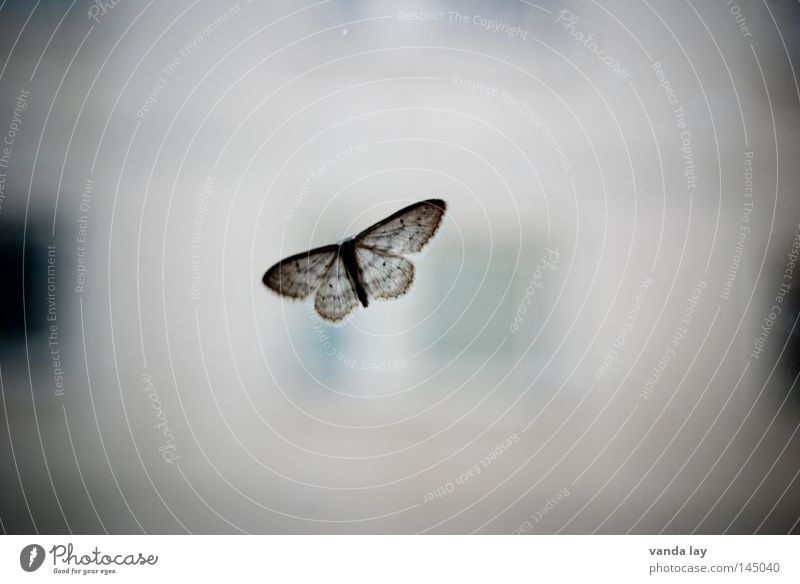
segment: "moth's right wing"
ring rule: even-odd
[[[402,296],[409,290],[414,280],[415,267],[413,263],[404,257],[372,249],[356,246],[356,256],[360,271],[360,276],[365,289],[372,298],[381,299],[390,299]]]
[[[419,253],[438,230],[442,222],[447,207],[445,201],[438,199],[428,199],[408,206],[398,211],[355,236],[356,246],[396,255]]]
[[[319,288],[327,273],[334,264],[338,256],[338,246],[334,244],[318,248],[291,256],[273,265],[264,275],[262,280],[265,285],[274,291],[284,296],[299,299],[305,298],[311,293]]]

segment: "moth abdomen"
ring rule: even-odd
[[[340,244],[339,254],[345,266],[349,278],[355,290],[357,296],[363,307],[368,307],[368,295],[363,283],[363,275],[357,260],[355,250],[355,239],[349,239]]]

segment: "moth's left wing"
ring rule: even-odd
[[[355,239],[356,248],[366,248],[381,252],[387,252],[391,254],[406,254],[419,252],[437,231],[442,221],[446,208],[446,202],[440,199],[429,199],[411,205],[400,210],[357,235]]]
[[[337,258],[338,245],[329,245],[288,257],[272,266],[264,275],[262,280],[265,285],[279,294],[293,298],[300,299],[304,298],[319,287],[323,277]]]

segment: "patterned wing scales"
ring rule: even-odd
[[[320,286],[321,281],[337,258],[337,245],[331,245],[318,248],[286,258],[273,266],[265,273],[262,280],[265,285],[279,294],[293,298],[300,299],[304,298]]]
[[[358,304],[357,296],[342,259],[337,255],[335,260],[323,277],[316,292],[314,305],[317,312],[323,319],[335,323],[340,322],[352,312]]]
[[[446,203],[440,199],[429,199],[409,206],[397,212],[362,232],[355,239],[358,247],[398,254],[418,253],[437,231],[442,221],[446,208]]]
[[[361,280],[368,294],[373,298],[384,299],[396,298],[406,293],[413,283],[415,270],[412,262],[403,257],[385,253],[376,249],[365,248],[356,246],[356,256],[360,271]]]
[[[446,203],[440,199],[429,199],[404,208],[365,230],[352,239],[339,244],[325,246],[286,258],[270,268],[263,276],[263,284],[283,296],[301,299],[313,294],[315,311],[326,321],[340,324],[361,302],[366,308],[368,296],[378,299],[396,298],[406,293],[413,283],[415,272],[414,264],[402,255],[420,252],[439,229],[446,209]]]

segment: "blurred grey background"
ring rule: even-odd
[[[800,519],[800,427],[798,318],[800,207],[798,196],[798,7],[792,2],[573,2],[197,1],[0,3],[0,250],[3,276],[0,323],[0,481],[0,526],[5,533],[797,533]],[[417,264],[417,281],[408,296],[362,309],[343,327],[327,327],[304,302],[288,302],[263,288],[260,275],[281,257],[342,239],[409,203],[438,196],[450,205],[441,233]]]

